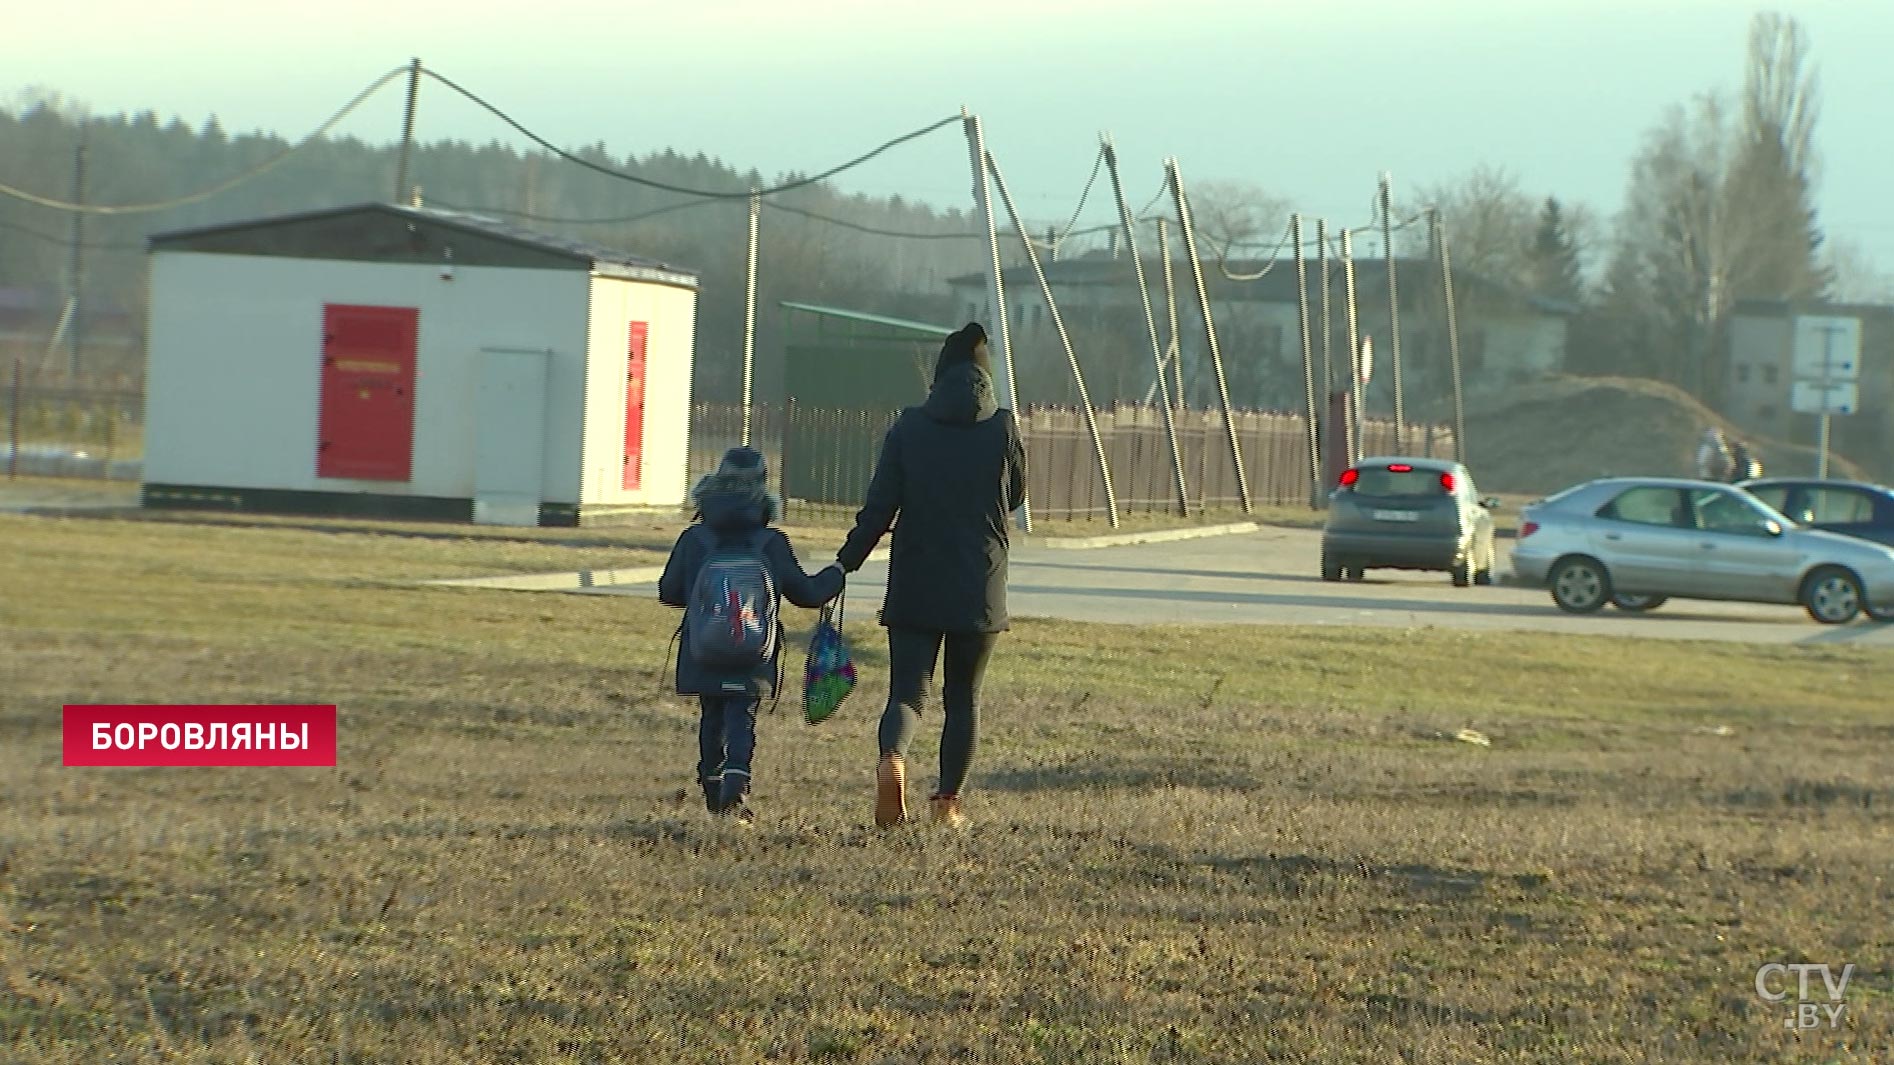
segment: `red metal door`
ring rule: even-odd
[[[327,478],[406,481],[411,477],[414,419],[414,386],[418,324],[418,308],[325,304],[316,475]]]
[[[629,331],[625,441],[622,487],[626,490],[637,490],[641,484],[643,420],[645,401],[645,374],[648,322],[630,322]]]

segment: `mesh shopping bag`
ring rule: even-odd
[[[836,600],[821,608],[810,642],[805,666],[803,699],[805,719],[810,724],[818,724],[830,717],[853,690],[857,682],[857,672],[841,629],[843,618],[843,600],[839,595]]]

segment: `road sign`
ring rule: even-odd
[[[1791,407],[1796,413],[1831,415],[1852,415],[1858,408],[1858,386],[1852,382],[1822,382],[1799,380],[1794,382]]]
[[[1860,371],[1861,327],[1859,317],[1797,316],[1793,321],[1792,376],[1798,380],[1839,382],[1857,380]]]

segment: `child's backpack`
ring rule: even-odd
[[[687,601],[684,624],[694,660],[714,670],[744,671],[766,663],[775,655],[779,637],[779,602],[776,586],[762,553],[763,530],[725,536],[700,526],[709,550]]]

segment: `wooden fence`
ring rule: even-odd
[[[856,507],[862,501],[885,431],[899,413],[758,405],[751,410],[751,444],[769,457],[776,485],[791,506]],[[1018,417],[1028,458],[1028,492],[1034,514],[1053,518],[1106,520],[1108,511],[1095,453],[1082,409],[1032,406]],[[1175,476],[1161,408],[1127,403],[1095,412],[1120,514],[1176,511]],[[1252,504],[1306,504],[1310,498],[1310,465],[1305,417],[1301,414],[1238,411],[1233,418]],[[1188,508],[1194,513],[1240,507],[1240,495],[1221,411],[1174,412]],[[693,479],[714,468],[723,450],[741,441],[741,408],[735,405],[699,405],[693,409],[690,468]],[[1454,451],[1450,427],[1410,423],[1406,436],[1408,453],[1446,458]],[[1397,454],[1393,422],[1369,419],[1363,426],[1363,454]]]

